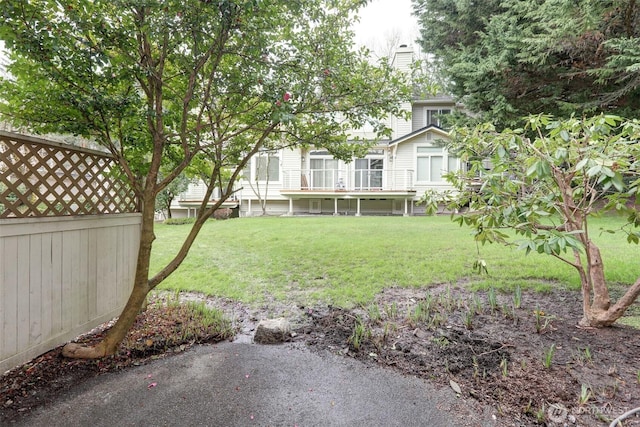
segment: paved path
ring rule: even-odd
[[[471,404],[455,397],[454,392],[448,388],[438,390],[424,381],[381,368],[369,367],[351,359],[327,354],[322,356],[293,345],[267,346],[224,342],[216,345],[198,346],[182,354],[155,361],[147,365],[97,377],[81,385],[52,405],[42,408],[20,422],[28,426],[110,426],[386,426],[492,426],[490,414],[475,414]]]

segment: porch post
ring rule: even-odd
[[[250,198],[247,199],[248,203],[248,206],[246,215],[248,216],[252,216],[252,199]]]
[[[334,214],[332,215],[337,216],[338,214],[338,199],[337,196],[334,200]]]
[[[408,216],[408,200],[406,197],[404,200],[404,212],[403,216],[407,217]]]
[[[357,217],[361,216],[360,207],[360,198],[357,198],[357,211],[355,215]]]
[[[289,216],[293,216],[293,199],[291,198],[289,198],[289,210],[288,214]]]

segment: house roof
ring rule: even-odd
[[[389,142],[389,146],[397,145],[411,139],[415,137],[429,132],[433,132],[442,136],[442,137],[449,138],[449,133],[441,128],[432,124],[412,132]]]

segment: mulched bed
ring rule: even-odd
[[[640,331],[624,325],[603,329],[583,329],[576,326],[581,316],[579,296],[574,292],[524,293],[520,308],[513,308],[513,295],[497,295],[497,306],[492,312],[487,291],[472,295],[466,290],[442,286],[431,290],[389,289],[379,296],[374,306],[350,311],[335,308],[313,313],[313,323],[299,331],[312,348],[339,353],[366,363],[379,365],[441,384],[459,388],[461,395],[473,398],[494,408],[500,424],[514,426],[559,425],[601,426],[627,411],[640,406]],[[424,320],[416,320],[416,308],[425,306],[425,301],[431,301],[431,314]],[[368,331],[368,336],[354,349],[353,334],[359,325]],[[640,417],[625,421],[625,426],[640,426]],[[478,306],[478,300],[483,308],[469,320],[469,312]]]
[[[493,409],[500,426],[574,425],[579,426],[603,426],[627,410],[640,406],[640,330],[621,325],[599,330],[577,328],[581,307],[578,294],[571,292],[523,293],[520,308],[514,308],[513,295],[476,292],[445,285],[429,289],[387,289],[371,306],[348,310],[332,307],[299,307],[292,303],[270,303],[262,307],[248,307],[233,301],[184,293],[181,298],[187,301],[199,300],[221,309],[237,321],[236,330],[242,330],[239,341],[247,342],[257,320],[278,314],[288,316],[294,325],[295,341],[304,342],[314,351],[329,352],[401,372],[452,388],[466,398],[472,398]],[[167,339],[178,337],[186,314],[157,304],[141,315],[119,354],[97,361],[71,360],[60,357],[59,347],[0,377],[0,425],[10,424],[38,406],[51,402],[87,378],[179,353],[196,343],[229,339],[229,335],[206,334],[184,341]],[[88,343],[99,340],[108,324],[81,338]],[[624,426],[640,426],[640,417],[625,421]]]

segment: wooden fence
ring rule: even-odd
[[[11,133],[0,131],[0,373],[70,340],[119,314],[131,292],[135,270],[141,218],[135,196],[124,181],[119,178],[114,160],[107,154]]]

